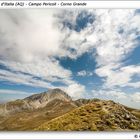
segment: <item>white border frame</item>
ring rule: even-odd
[[[72,0],[66,1],[67,0],[62,1],[58,0],[57,1],[53,0],[55,1],[50,0],[45,1],[45,0],[44,1],[40,0],[42,1],[36,0],[38,1],[34,0],[36,1],[31,0],[27,1],[14,0],[8,1],[10,0],[0,0],[0,5],[0,9],[8,9],[6,8],[14,9],[12,8],[16,9],[31,8],[96,8],[94,9],[103,8],[107,8],[111,9],[116,8],[122,9],[126,8],[127,9],[131,8],[138,9],[140,8],[140,0],[139,1],[137,0],[132,1],[128,0],[117,1],[115,0],[114,1],[108,0],[107,1],[101,0],[90,1],[84,0],[86,1],[75,0],[77,1]],[[29,6],[29,2],[43,3],[44,2],[56,2],[57,4],[57,6]],[[77,2],[81,3],[85,2],[86,4],[86,6],[61,6],[61,2],[66,2],[70,3]],[[4,2],[10,2],[14,3],[14,6],[1,6],[1,4]],[[24,6],[16,6],[17,1],[18,2],[20,2],[24,3]]]
[[[82,132],[26,132],[28,131],[20,132],[5,132],[1,131],[0,134],[0,139],[5,140],[17,140],[21,139],[21,140],[25,139],[32,140],[30,139],[37,140],[41,139],[43,140],[47,139],[50,140],[54,140],[58,139],[59,140],[82,140],[93,140],[91,139],[97,140],[101,139],[108,140],[115,140],[119,139],[130,140],[135,140],[135,139],[139,140],[140,138],[140,132],[84,132],[86,131]],[[81,6],[77,7],[73,6],[67,7],[66,6],[62,7],[59,6],[55,7],[29,7],[28,4],[24,4],[27,6],[21,7],[2,7],[1,4],[3,1],[0,1],[0,9],[12,9],[37,8],[91,8],[100,9],[98,8],[104,9],[106,8],[111,9],[115,8],[116,9],[131,9],[129,8],[136,9],[140,9],[140,0],[131,1],[129,0],[124,0],[114,1],[108,0],[106,1],[102,0],[92,1],[88,1],[84,0],[86,1],[81,1],[87,3],[87,6]],[[23,1],[14,0],[16,1],[10,1],[15,3],[18,2],[22,2],[27,3],[29,2],[25,0]],[[60,3],[61,2],[60,0],[56,1],[56,2]],[[33,1],[36,2],[44,2],[42,1]],[[74,1],[66,1],[69,2],[76,2]],[[6,2],[11,2],[6,0],[4,1]],[[52,0],[50,0],[50,2],[55,2]],[[77,2],[81,2],[80,0],[77,0]],[[63,1],[66,2],[65,0]],[[47,2],[49,2],[48,0]]]

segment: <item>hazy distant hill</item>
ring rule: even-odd
[[[91,131],[117,131],[140,130],[140,110],[132,109],[124,106],[120,104],[115,103],[112,101],[105,101],[97,99],[80,99],[73,101],[71,97],[66,93],[60,89],[56,88],[58,89],[53,89],[43,93],[33,95],[26,98],[22,100],[18,100],[6,103],[0,105],[0,130],[39,130],[46,131],[50,130],[57,131],[61,130],[70,131],[76,130],[78,131],[82,130]]]

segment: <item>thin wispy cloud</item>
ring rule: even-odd
[[[30,95],[29,94],[29,92],[26,92],[18,90],[9,90],[5,89],[5,90],[0,89],[0,94],[6,94],[4,95],[9,94],[22,94],[28,96],[26,95]],[[34,94],[32,93],[30,93],[30,94]]]

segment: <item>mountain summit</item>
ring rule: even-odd
[[[4,115],[3,116],[17,112],[20,112],[24,110],[32,110],[42,108],[44,107],[49,103],[55,100],[58,100],[67,102],[71,102],[72,100],[72,98],[66,93],[62,90],[58,88],[54,89],[51,89],[46,92],[41,93],[32,95],[23,99],[20,99],[13,101],[0,105],[0,115]]]
[[[46,92],[45,92],[38,94],[33,95],[28,97],[24,99],[24,101],[34,108],[40,108],[44,107],[50,102],[57,99],[58,100],[69,102],[72,101],[71,97],[66,93],[62,90],[58,88],[54,89],[51,89]]]
[[[51,101],[55,99],[58,99],[68,101],[72,100],[70,96],[65,92],[62,90],[58,88],[54,89],[50,89],[46,92],[41,93],[39,94],[35,94],[24,99],[24,100],[33,101],[37,101],[37,100],[41,102],[39,103],[45,102],[43,101],[47,102]]]

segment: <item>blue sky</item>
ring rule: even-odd
[[[1,21],[0,26],[0,102],[4,102],[26,97],[35,93],[39,93],[50,89],[57,88],[57,87],[62,89],[75,99],[80,98],[98,98],[116,101],[129,106],[137,108],[140,108],[140,27],[140,14],[139,10],[133,9],[111,9],[87,9],[80,10],[76,9],[75,10],[45,9],[47,10],[39,9],[31,10],[1,10],[0,17]]]

